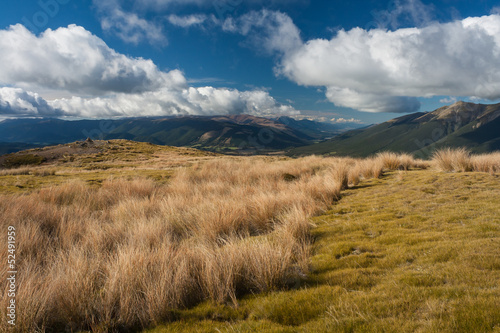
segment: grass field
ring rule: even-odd
[[[500,185],[498,176],[482,173],[444,173],[431,170],[404,172],[391,172],[382,178],[365,181],[359,186],[345,191],[341,199],[330,211],[313,219],[316,226],[312,231],[315,241],[312,250],[310,275],[306,282],[295,289],[245,297],[239,303],[238,307],[218,305],[209,302],[178,312],[178,321],[147,332],[292,332],[500,332]]]
[[[386,153],[367,159],[308,157],[295,160],[283,157],[233,157],[113,140],[92,153],[57,157],[50,163],[0,171],[0,224],[5,231],[10,224],[17,228],[18,311],[15,332],[112,332],[116,331],[177,332],[500,332],[500,166],[499,155],[470,156],[466,151],[442,151],[430,162],[414,160],[411,156]],[[4,291],[0,304],[5,309],[8,300]],[[2,281],[6,280],[6,265],[0,268]],[[2,315],[0,329],[7,329],[6,317]],[[7,283],[1,281],[0,287],[6,291]],[[8,256],[4,246],[1,257]]]

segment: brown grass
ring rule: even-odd
[[[19,167],[21,168],[16,168],[10,169],[0,170],[0,176],[22,175],[29,175],[31,172],[32,168],[30,167]]]
[[[451,148],[444,148],[446,149],[439,150],[434,153],[432,161],[437,169],[441,171],[452,172],[468,172],[472,171],[483,172],[488,172],[494,174],[500,172],[500,152],[480,155],[472,155],[469,151],[464,148],[453,149]]]
[[[16,227],[18,284],[17,332],[90,330],[98,332],[144,328],[172,318],[172,311],[208,299],[236,304],[238,296],[251,292],[260,292],[297,285],[308,274],[310,216],[325,211],[347,186],[348,165],[342,160],[310,157],[298,160],[286,160],[254,158],[236,159],[218,158],[179,170],[167,185],[160,185],[149,179],[109,179],[99,187],[90,187],[82,181],[74,181],[55,187],[49,187],[24,195],[5,195],[0,198],[0,223],[5,231],[10,224]],[[7,324],[3,315],[0,327],[5,330]],[[4,282],[7,274],[3,265],[1,277]],[[5,308],[7,299],[3,298],[0,305]],[[2,247],[2,257],[6,257],[6,248]]]
[[[500,152],[490,154],[474,155],[471,158],[471,162],[474,170],[480,172],[487,172],[492,174],[500,172]]]
[[[299,286],[308,273],[311,243],[309,218],[325,211],[340,197],[341,191],[363,179],[380,177],[389,166],[381,156],[363,160],[311,156],[295,160],[276,158],[225,158],[215,157],[178,169],[166,185],[146,178],[126,179],[111,178],[94,187],[77,180],[20,195],[4,195],[0,197],[0,224],[5,231],[9,225],[16,226],[18,284],[16,332],[72,331],[87,330],[97,332],[137,330],[174,318],[174,311],[207,300],[236,305],[241,295]],[[7,272],[4,265],[0,272],[1,288],[5,290]],[[2,330],[8,326],[4,315],[0,323]],[[7,299],[2,297],[0,305],[5,308]],[[2,247],[2,257],[6,257],[7,249]],[[399,168],[403,159],[397,156]]]
[[[404,153],[398,154],[391,152],[381,152],[376,155],[376,158],[382,163],[383,167],[389,170],[404,170],[406,171],[412,168],[424,169],[427,168],[428,165],[429,164],[421,160],[415,159],[412,155]]]

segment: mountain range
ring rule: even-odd
[[[265,118],[246,115],[166,117],[156,118],[132,118],[113,120],[84,120],[72,121],[57,119],[10,119],[0,122],[0,155],[29,148],[67,143],[82,140],[87,138],[105,140],[124,139],[161,145],[184,146],[225,153],[265,153],[284,151],[291,156],[316,154],[342,156],[364,157],[383,151],[406,152],[421,158],[427,158],[437,149],[444,147],[465,147],[473,152],[478,153],[500,150],[500,103],[487,105],[462,102],[458,102],[449,106],[445,106],[431,112],[419,112],[402,116],[383,123],[347,131],[352,124],[340,125],[304,120],[297,120],[289,117]]]
[[[347,132],[320,143],[300,147],[289,150],[288,154],[293,156],[315,154],[323,154],[343,156],[364,157],[383,151],[405,152],[410,153],[420,158],[427,158],[437,149],[445,147],[465,147],[475,153],[480,153],[500,150],[500,103],[490,105],[470,103],[461,101],[449,106],[445,106],[431,112],[420,112],[407,115],[379,124]]]
[[[33,147],[68,143],[88,138],[105,140],[118,139],[125,139],[162,145],[179,146],[186,146],[208,150],[223,152],[241,151],[258,152],[274,151],[311,144],[336,135],[342,132],[348,126],[317,122],[304,119],[296,120],[289,117],[281,117],[273,119],[257,117],[246,115],[230,115],[226,116],[194,116],[151,118],[132,118],[113,120],[84,120],[72,121],[57,119],[8,119],[0,122],[0,148],[5,153]]]

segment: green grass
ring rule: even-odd
[[[342,198],[330,211],[314,219],[313,236],[315,240],[311,264],[312,272],[306,282],[291,290],[248,296],[239,301],[238,307],[207,302],[195,307],[176,312],[174,321],[147,331],[151,333],[176,332],[447,332],[500,332],[500,210],[498,199],[500,195],[500,177],[482,173],[440,173],[430,170],[390,173],[381,179],[365,181],[360,186],[345,191]]]

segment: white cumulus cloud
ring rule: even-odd
[[[283,115],[293,115],[299,113],[293,107],[280,104],[265,91],[241,91],[234,89],[207,87],[189,87],[182,90],[161,89],[154,91],[137,94],[117,94],[106,97],[99,97],[88,99],[76,96],[68,99],[60,99],[48,102],[54,108],[64,110],[66,116],[90,118],[96,117],[103,118],[138,116],[192,115],[216,115],[239,114],[249,114],[259,116],[274,114]]]
[[[20,88],[2,87],[0,90],[0,116],[8,116],[15,115],[20,117],[29,116],[27,117],[40,116],[59,116],[63,115],[63,111],[49,105],[46,100],[45,100],[37,94],[32,92],[27,92]]]
[[[330,122],[334,123],[343,124],[354,123],[358,124],[362,124],[362,121],[358,119],[354,118],[345,118],[339,117],[341,118],[334,118],[330,119]]]
[[[281,58],[277,67],[278,72],[300,85],[309,86],[323,86],[327,88],[326,98],[337,105],[370,112],[412,112],[420,107],[416,97],[447,96],[473,96],[491,100],[500,98],[500,15],[492,15],[480,17],[472,17],[457,21],[441,24],[435,23],[422,28],[409,28],[390,31],[380,29],[366,30],[357,28],[347,31],[341,30],[331,39],[313,39],[286,53]]]
[[[297,114],[293,107],[278,103],[268,92],[259,90],[241,91],[234,89],[207,87],[190,87],[183,73],[178,70],[163,72],[150,60],[128,57],[111,49],[102,40],[81,27],[73,25],[55,30],[47,30],[37,37],[21,25],[16,25],[0,31],[0,82],[0,86],[8,86],[0,89],[0,113],[4,116],[57,116],[95,118],[138,116],[188,115],[252,114],[256,115],[279,114]],[[61,95],[70,97],[45,100],[35,91],[45,91],[50,90],[53,97],[59,91]]]
[[[131,58],[116,52],[107,46],[105,42],[82,27],[73,25],[55,30],[48,29],[39,36],[35,36],[22,25],[18,24],[0,32],[0,84],[16,84],[28,89],[33,90],[38,88],[63,90],[94,95],[100,95],[112,92],[136,92],[145,91],[165,86],[174,87],[178,86],[183,87],[186,83],[184,78],[179,71],[172,71],[167,73],[160,71],[152,61],[139,58]]]
[[[463,96],[492,100],[500,98],[500,15],[472,17],[447,23],[432,22],[432,6],[425,5],[419,0],[395,1],[396,7],[386,12],[385,26],[395,27],[405,22],[414,22],[418,27],[393,30],[356,28],[338,31],[331,39],[313,39],[303,42],[299,30],[287,14],[268,10],[254,11],[237,18],[227,18],[222,26],[225,31],[242,34],[256,51],[278,55],[275,73],[303,86],[325,87],[327,99],[337,105],[367,112],[396,112],[407,113],[417,111],[420,107],[419,97],[446,96]]]
[[[455,97],[450,96],[450,97],[443,98],[439,100],[440,103],[447,104],[452,104],[457,102],[457,98]]]

